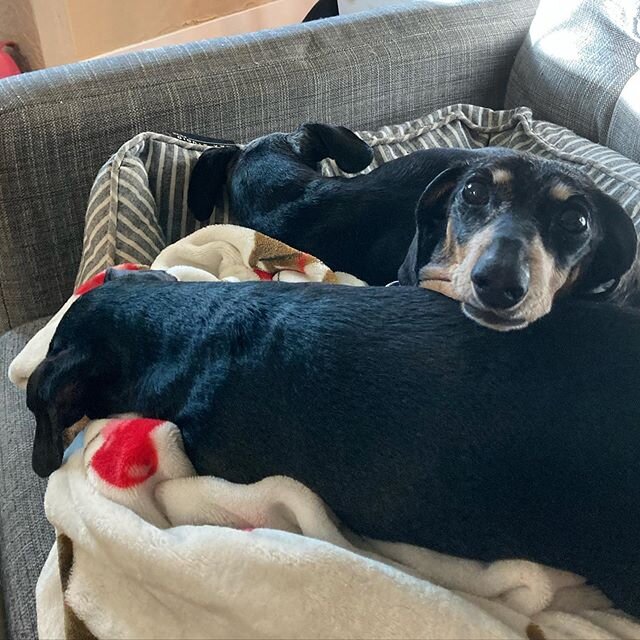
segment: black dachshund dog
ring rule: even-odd
[[[612,291],[635,259],[637,240],[632,222],[621,206],[603,192],[584,174],[563,163],[501,148],[422,150],[389,162],[367,174],[349,178],[321,176],[317,163],[327,157],[335,159],[340,168],[348,172],[360,171],[370,164],[373,151],[348,128],[308,123],[292,134],[276,133],[259,138],[243,148],[233,144],[204,151],[193,170],[188,193],[189,208],[199,220],[207,220],[226,182],[233,222],[262,232],[318,257],[334,269],[349,272],[377,286],[399,279],[400,283],[436,289],[464,303],[464,312],[478,322],[499,329],[520,328],[548,312],[555,297],[569,293],[581,295],[600,290]],[[409,264],[420,266],[419,272],[402,264],[410,244],[415,255]]]
[[[523,558],[579,573],[602,589],[615,605],[640,616],[640,401],[640,312],[603,302],[568,299],[559,301],[548,315],[523,330],[504,333],[488,330],[458,314],[454,300],[416,287],[352,288],[318,284],[250,283],[185,283],[160,281],[166,274],[139,271],[105,283],[77,300],[62,319],[45,358],[28,380],[27,402],[37,421],[32,464],[38,475],[47,476],[62,463],[63,431],[85,416],[95,418],[128,412],[174,421],[181,431],[187,453],[199,474],[210,474],[244,484],[272,475],[287,475],[305,484],[322,497],[344,523],[362,535],[419,545],[450,554],[490,561],[502,558]]]

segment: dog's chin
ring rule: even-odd
[[[484,327],[494,330],[503,332],[521,329],[527,326],[530,321],[523,318],[511,317],[513,318],[505,317],[486,309],[481,309],[463,301],[462,306],[462,311],[467,317]]]

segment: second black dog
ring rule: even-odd
[[[27,401],[37,420],[32,466],[41,475],[48,475],[62,463],[62,431],[85,415],[97,418],[128,412],[174,421],[182,432],[186,451],[198,472],[248,484],[270,475],[292,476],[318,493],[347,525],[363,535],[414,544],[475,559],[524,558],[583,574],[626,611],[640,616],[640,404],[637,399],[640,376],[640,313],[606,304],[572,300],[560,302],[551,313],[526,329],[505,334],[487,330],[461,316],[450,299],[414,287],[365,288],[275,283],[241,284],[156,282],[154,272],[124,276],[86,294],[63,316],[46,359],[28,379]]]

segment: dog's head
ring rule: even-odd
[[[417,231],[406,259],[399,271],[399,283],[437,290],[461,301],[464,314],[483,325],[498,330],[519,329],[548,313],[556,297],[570,292],[579,295],[604,294],[614,289],[620,277],[632,266],[636,253],[637,237],[631,220],[619,204],[603,193],[582,173],[558,162],[544,160],[528,154],[496,149],[479,154],[477,161],[447,169],[432,181],[422,194],[416,210]]]
[[[270,194],[264,192],[265,182],[259,179],[260,165],[264,165],[264,178],[276,182],[266,186],[270,189],[277,185],[279,201],[283,198],[282,190],[298,188],[292,168],[296,165],[309,169],[316,170],[320,161],[326,158],[334,159],[340,169],[348,173],[354,173],[362,170],[370,164],[373,157],[372,149],[350,130],[344,127],[308,122],[292,133],[274,133],[256,139],[243,147],[239,145],[219,145],[203,152],[195,165],[189,182],[188,197],[189,209],[196,219],[204,221],[210,218],[214,205],[221,201],[224,185],[229,182],[232,174],[236,175],[238,185],[244,189],[254,185],[256,192],[253,197],[268,200]],[[250,178],[245,179],[244,170],[250,171]]]
[[[70,348],[51,353],[32,373],[27,383],[27,406],[33,412],[36,419],[36,428],[32,453],[32,468],[41,477],[46,477],[58,468],[62,461],[64,448],[63,439],[64,431],[79,421],[89,413],[90,397],[88,392],[91,367],[85,354],[81,351]]]
[[[103,403],[109,396],[110,385],[106,382],[113,376],[114,364],[105,360],[107,338],[96,340],[96,335],[101,336],[99,325],[91,324],[95,317],[90,306],[85,304],[103,284],[95,277],[88,282],[96,285],[80,295],[79,299],[67,308],[51,340],[46,356],[30,374],[27,383],[27,406],[37,419],[32,455],[32,465],[35,472],[45,478],[59,467],[63,460],[65,431],[87,416],[100,417],[109,415]],[[174,276],[162,270],[140,270],[134,271],[116,267],[106,269],[102,282],[108,286],[111,281],[117,280],[124,286],[162,281],[177,281]]]

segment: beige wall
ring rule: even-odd
[[[107,54],[119,50],[137,49],[217,36],[245,32],[287,24],[301,20],[312,4],[314,0],[0,0],[0,37],[17,41],[29,60],[31,68],[49,67]]]
[[[110,55],[185,43],[193,41],[276,28],[284,25],[300,23],[317,0],[271,0],[265,4],[249,9],[197,24],[154,38],[123,47],[105,55]]]
[[[94,56],[144,40],[152,39],[183,28],[268,3],[270,0],[110,0],[66,0],[70,22],[74,35],[77,54],[85,58]]]

